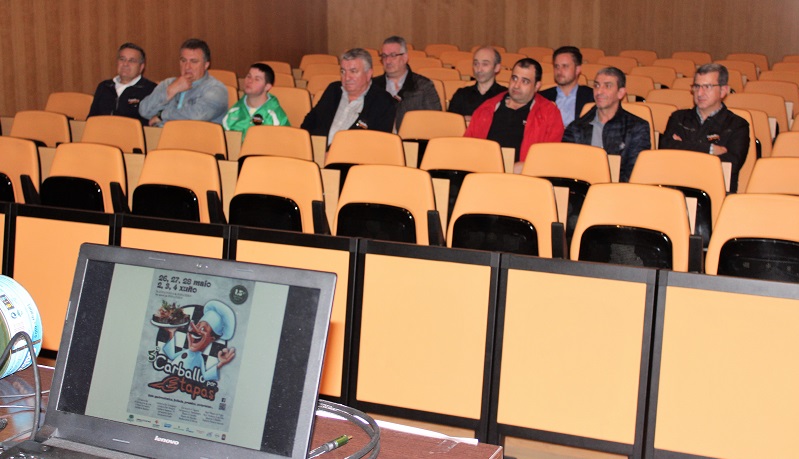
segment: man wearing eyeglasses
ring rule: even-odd
[[[639,152],[651,148],[649,123],[623,109],[621,102],[626,96],[626,78],[623,72],[615,67],[607,67],[598,71],[595,78],[593,93],[595,105],[588,113],[569,124],[563,135],[563,142],[576,143],[601,147],[610,155],[619,155],[621,159],[619,182],[628,182]]]
[[[340,64],[341,81],[332,83],[327,87],[316,105],[306,116],[301,126],[312,135],[326,136],[329,146],[336,132],[343,130],[356,129],[365,129],[392,132],[396,107],[392,98],[384,91],[372,83],[372,58],[368,51],[360,48],[355,48],[347,51],[339,58]]]
[[[145,51],[137,45],[132,43],[124,43],[119,47],[117,55],[117,71],[118,75],[111,79],[103,81],[97,86],[88,116],[109,115],[116,115],[139,119],[142,124],[147,124],[148,120],[139,115],[139,103],[154,90],[157,84],[141,76],[145,66]]]
[[[731,175],[730,192],[736,192],[739,172],[746,158],[750,143],[748,122],[730,111],[722,101],[729,92],[728,79],[728,70],[722,64],[710,63],[701,66],[696,72],[692,88],[695,107],[691,109],[677,110],[671,115],[659,145],[659,149],[677,149],[704,152],[717,156],[723,161],[731,163]]]
[[[396,129],[399,130],[405,113],[414,110],[442,110],[440,99],[432,81],[421,75],[412,72],[408,63],[407,44],[403,37],[393,36],[384,40],[380,53],[381,58],[384,68],[384,75],[374,78],[374,83],[379,87],[386,90],[397,102]]]

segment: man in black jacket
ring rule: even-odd
[[[564,132],[563,141],[597,146],[605,149],[607,153],[621,156],[620,182],[628,182],[638,154],[643,150],[651,148],[649,123],[642,119],[624,110],[621,106],[621,100],[626,97],[626,77],[622,71],[614,67],[608,67],[598,71],[594,85],[594,97],[596,104],[587,114],[571,123]]]
[[[157,84],[141,76],[145,66],[145,51],[137,45],[132,43],[125,43],[118,49],[117,62],[118,75],[112,79],[103,81],[97,86],[88,116],[107,115],[116,115],[139,119],[146,126],[149,121],[139,115],[139,103],[154,90]]]
[[[373,73],[371,56],[365,49],[355,48],[344,53],[340,58],[341,82],[330,83],[316,105],[306,116],[301,126],[312,135],[327,136],[327,145],[331,143],[336,132],[351,129],[367,129],[392,132],[396,108],[394,100],[386,91],[371,82]]]
[[[748,122],[730,111],[722,101],[729,91],[727,69],[723,65],[712,63],[703,65],[698,69],[694,77],[693,91],[695,108],[675,111],[671,116],[660,142],[660,149],[678,149],[704,152],[718,156],[723,161],[731,163],[730,192],[736,192],[739,172],[746,159],[750,143]]]
[[[592,88],[578,84],[578,78],[581,72],[582,55],[579,49],[573,46],[564,46],[557,49],[553,54],[553,67],[556,86],[542,91],[541,95],[555,103],[560,111],[563,123],[566,128],[574,120],[580,117],[584,105],[594,101]]]
[[[424,76],[412,72],[408,64],[407,43],[402,37],[393,36],[384,40],[380,53],[381,58],[384,68],[384,74],[374,79],[374,84],[385,90],[397,102],[396,123],[396,129],[399,130],[405,113],[414,110],[442,110],[441,101],[432,81]]]

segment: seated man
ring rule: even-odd
[[[228,94],[225,85],[207,73],[210,63],[210,49],[204,41],[197,39],[188,39],[182,45],[180,51],[180,76],[169,78],[159,83],[153,92],[140,103],[139,112],[142,117],[149,119],[149,126],[161,126],[166,122],[172,120],[198,120],[209,121],[221,124],[228,107]]]
[[[520,173],[530,145],[542,142],[560,142],[564,129],[560,115],[555,105],[536,92],[541,86],[542,67],[538,62],[528,57],[520,60],[514,65],[508,91],[503,92],[481,104],[474,113],[464,136],[469,137],[484,138],[497,141],[501,146],[515,149],[515,161],[514,172]]]
[[[432,81],[421,75],[412,72],[408,65],[407,44],[403,37],[393,36],[384,40],[380,53],[384,68],[384,74],[374,79],[375,85],[386,91],[398,102],[396,114],[396,130],[399,130],[405,113],[414,110],[442,110],[441,101]]]
[[[678,149],[709,153],[720,157],[722,161],[731,163],[731,175],[730,192],[737,192],[739,172],[745,161],[750,146],[749,125],[747,121],[731,112],[722,101],[729,92],[727,68],[719,64],[712,63],[703,65],[696,71],[692,88],[695,108],[678,110],[671,115],[659,145],[660,149]]]
[[[620,182],[628,182],[638,154],[643,150],[651,149],[649,124],[648,122],[624,110],[620,101],[626,97],[626,77],[622,71],[614,67],[608,67],[599,71],[595,79],[593,92],[596,105],[584,116],[574,121],[567,127],[563,136],[563,142],[577,143],[604,148],[607,153],[621,156]]]
[[[554,51],[553,58],[554,78],[556,83],[555,87],[541,91],[542,96],[556,103],[561,114],[564,126],[568,126],[571,122],[580,117],[584,105],[594,101],[593,90],[587,86],[578,85],[578,78],[581,72],[582,54],[578,48],[571,46],[563,46]]]
[[[332,83],[327,87],[316,105],[306,116],[301,126],[312,135],[326,136],[328,146],[332,141],[335,133],[341,130],[356,129],[368,129],[391,132],[393,128],[396,109],[394,101],[388,93],[376,85],[372,84],[372,59],[368,51],[360,48],[355,48],[347,51],[340,57],[341,81]]]
[[[139,103],[154,90],[156,84],[142,76],[145,66],[145,51],[137,45],[132,43],[125,43],[118,49],[117,60],[117,69],[118,75],[112,79],[103,81],[97,86],[88,116],[109,115],[116,115],[139,119],[144,124],[148,124],[148,119],[139,116]]]
[[[493,47],[485,46],[475,50],[473,64],[473,72],[477,84],[459,89],[452,95],[447,111],[463,115],[468,121],[472,114],[482,103],[508,89],[496,82],[496,75],[501,71],[501,55]]]
[[[241,131],[243,141],[250,126],[257,125],[289,126],[289,121],[287,115],[281,107],[277,98],[269,93],[275,78],[274,70],[268,65],[263,63],[256,63],[251,65],[247,75],[244,80],[244,96],[228,111],[223,120],[223,127],[227,130]]]

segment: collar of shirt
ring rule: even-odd
[[[576,101],[578,89],[576,85],[568,95],[563,92],[560,86],[556,86],[556,100],[555,102],[560,112],[564,126],[568,126],[575,118]]]
[[[698,107],[695,107],[695,111],[700,120],[700,125],[703,124],[708,119],[714,116],[720,112],[724,107],[723,103],[722,106],[718,109],[714,111],[705,118],[703,119],[700,112]]]
[[[349,101],[347,93],[342,86],[342,94],[328,134],[328,146],[331,143],[336,132],[349,129],[353,124],[357,122],[363,108],[365,100],[365,96],[371,87],[371,81],[366,90],[353,101]]]
[[[133,86],[139,82],[142,77],[140,75],[126,84],[121,83],[119,74],[112,79],[115,85],[115,89],[118,97],[121,96],[122,92],[127,88]]]
[[[393,80],[386,76],[386,90],[393,96],[397,96],[397,95],[404,85],[407,77],[410,73],[406,67],[405,73],[398,79],[396,85]]]

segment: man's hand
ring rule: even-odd
[[[524,162],[520,161],[514,163],[513,172],[513,173],[517,174],[521,174],[522,171],[524,166]]]
[[[726,147],[716,144],[714,144],[713,149],[713,154],[714,156],[718,156],[724,154],[728,152],[728,150]]]
[[[219,369],[231,362],[235,357],[235,348],[223,348],[217,355],[218,362],[217,367]]]
[[[155,116],[153,116],[149,121],[149,126],[157,126],[162,122],[161,118],[157,115]]]
[[[682,139],[679,135],[675,134],[673,134],[672,139],[678,141],[682,141]]]
[[[188,78],[182,75],[174,80],[167,88],[167,99],[171,100],[174,96],[191,88],[193,82]]]

